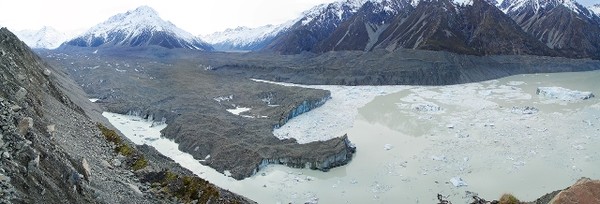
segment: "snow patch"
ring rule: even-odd
[[[250,110],[251,110],[251,108],[241,107],[237,107],[234,109],[225,109],[229,112],[235,115],[241,115],[239,114]]]

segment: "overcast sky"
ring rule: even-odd
[[[91,27],[106,20],[111,16],[131,10],[143,5],[147,5],[155,9],[163,19],[170,21],[179,27],[195,35],[210,33],[240,26],[256,27],[269,24],[279,24],[298,17],[302,12],[318,4],[332,2],[336,0],[97,0],[93,1],[85,0],[0,0],[0,26],[4,26],[14,31],[26,29],[38,29],[44,26],[50,26],[62,31],[86,30]]]
[[[190,32],[195,35],[210,33],[240,26],[256,27],[268,24],[279,24],[297,17],[301,12],[321,3],[328,3],[336,0],[97,0],[93,1],[85,0],[0,0],[0,26],[4,26],[14,31],[26,29],[38,29],[44,26],[50,26],[64,32],[84,31],[93,26],[106,20],[111,16],[131,10],[143,5],[147,5],[155,9],[163,19],[170,21],[179,27]],[[578,0],[582,4],[588,6],[600,0]]]

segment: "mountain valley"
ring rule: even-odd
[[[282,24],[251,28],[244,26],[204,35],[193,34],[166,20],[151,6],[143,6],[115,15],[74,37],[49,27],[13,33],[6,28],[0,28],[0,76],[0,203],[266,203],[395,202],[470,202],[479,195],[493,199],[505,192],[522,196],[526,200],[541,199],[530,203],[548,203],[569,184],[598,178],[596,163],[600,154],[597,150],[598,92],[593,79],[600,69],[600,21],[598,5],[586,7],[573,0],[340,0],[319,5]],[[539,174],[513,188],[508,182],[526,178],[531,171]],[[164,140],[170,145],[167,151],[158,147]],[[547,176],[554,179],[541,186]],[[544,196],[538,194],[560,190]]]

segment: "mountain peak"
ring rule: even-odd
[[[574,0],[503,0],[498,3],[500,9],[505,13],[514,12],[518,12],[524,9],[532,9],[536,13],[544,9],[549,9],[554,8],[558,6],[563,6],[579,14],[590,15],[587,9],[576,1]]]
[[[16,35],[31,48],[38,48],[53,49],[58,47],[62,43],[72,36],[65,34],[67,33],[60,32],[53,28],[54,27],[45,26],[38,30],[23,30],[15,32],[15,36]]]
[[[156,45],[168,48],[184,48],[202,50],[212,50],[212,47],[191,34],[177,27],[172,23],[161,18],[156,10],[148,6],[141,6],[132,10],[112,16],[106,21],[101,23],[90,29],[83,35],[71,41],[67,42],[67,45],[71,45],[83,47],[116,46],[135,46]]]
[[[133,9],[133,13],[137,13],[150,14],[154,14],[158,15],[158,12],[149,6],[145,5],[139,7],[134,10]]]

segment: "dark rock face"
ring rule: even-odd
[[[433,0],[431,1],[421,1],[413,12],[406,17],[397,17],[394,21],[381,36],[376,46],[382,48],[389,50],[394,50],[400,48],[437,50],[450,50],[465,54],[475,54],[474,50],[466,45],[464,34],[460,30],[462,23],[456,6],[448,0]]]
[[[383,33],[377,46],[384,49],[393,50],[399,48],[406,48],[436,50],[448,51],[461,54],[486,55],[502,54],[507,55],[522,54],[545,55],[552,54],[548,48],[521,30],[518,25],[494,6],[483,0],[474,0],[472,5],[459,6],[447,0],[422,1],[408,17],[398,17],[392,25]]]
[[[546,196],[546,203],[555,204],[591,204],[600,203],[600,180],[592,180],[588,178],[582,178],[574,184],[568,188],[557,193],[553,193],[556,195],[548,202]],[[538,203],[543,203],[541,202],[535,202]]]
[[[275,38],[272,43],[263,50],[265,50],[277,52],[283,54],[296,54],[305,51],[314,51],[316,46],[332,34],[340,24],[357,12],[357,7],[356,0],[348,0],[344,2],[337,2],[316,7],[306,13],[304,17],[300,19],[292,26],[287,31],[280,34]]]
[[[501,9],[506,10],[508,15],[527,32],[550,48],[556,50],[563,56],[577,58],[591,58],[600,59],[600,17],[590,11],[586,8],[573,1],[545,0],[526,0],[522,7],[516,7],[517,0],[506,0],[500,6]]]
[[[503,13],[495,6],[483,0],[474,0],[472,6],[468,6],[464,8],[465,12],[464,17],[466,21],[465,29],[469,38],[467,38],[467,43],[470,47],[474,47],[479,54],[488,55],[543,55],[550,56],[554,55],[552,51],[522,30],[518,25]]]
[[[409,2],[405,0],[385,0],[387,1],[377,2],[368,1],[359,9],[357,13],[341,24],[331,35],[331,36],[319,43],[316,52],[323,52],[341,50],[359,50],[370,51],[378,40],[381,34],[390,24],[395,17],[403,18],[407,16],[413,9]]]
[[[600,59],[600,17],[572,0],[507,0],[497,7],[498,2],[494,0],[473,0],[472,4],[457,4],[450,0],[422,0],[415,8],[406,0],[387,0],[385,1],[365,1],[364,5],[349,0],[343,4],[330,4],[317,15],[307,15],[303,21],[299,21],[288,31],[277,36],[272,43],[262,50],[273,51],[283,54],[296,54],[306,51],[320,53],[331,51],[350,50],[371,51],[375,49],[386,49],[390,51],[401,48],[446,51],[462,54],[477,55],[530,55],[559,56],[573,58],[589,58]],[[335,15],[336,12],[344,15]]]

